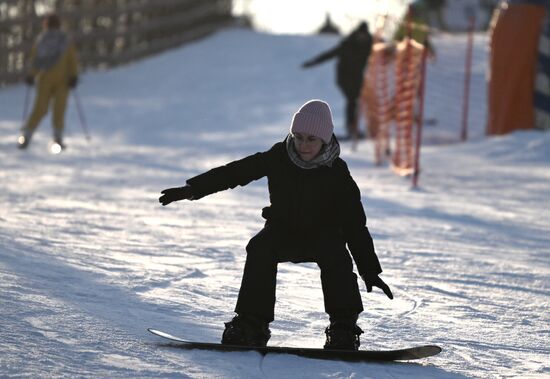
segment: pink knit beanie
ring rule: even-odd
[[[310,100],[303,105],[293,117],[292,124],[290,130],[291,133],[306,133],[321,138],[324,142],[328,144],[332,138],[333,130],[333,125],[331,111],[329,106],[326,102],[319,100]]]

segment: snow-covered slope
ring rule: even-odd
[[[550,134],[532,131],[484,139],[485,36],[476,37],[471,134],[474,138],[465,144],[440,145],[431,142],[423,148],[420,187],[412,191],[408,180],[396,176],[386,167],[374,167],[372,145],[363,141],[354,152],[348,143],[342,143],[342,153],[362,191],[370,226],[386,279],[396,298],[391,302],[380,293],[362,294],[366,311],[360,316],[363,348],[394,348],[423,343],[440,344],[445,352],[422,362],[391,364],[357,364],[310,360],[291,356],[177,350],[162,345],[144,330],[154,326],[195,340],[219,341],[224,323],[232,317],[245,257],[244,245],[262,226],[260,211],[268,200],[264,180],[194,202],[181,202],[162,208],[157,201],[161,189],[184,184],[186,179],[209,168],[267,148],[285,136],[293,112],[309,98],[325,98],[333,107],[338,133],[342,132],[343,102],[334,84],[331,63],[304,72],[299,63],[336,43],[335,37],[270,36],[242,30],[228,30],[196,43],[112,71],[84,73],[79,91],[92,135],[91,144],[84,139],[73,102],[67,114],[67,152],[56,156],[46,153],[50,132],[49,120],[44,121],[28,151],[18,151],[15,147],[25,89],[24,85],[0,89],[0,376],[51,377],[156,377],[229,378],[284,377],[317,378],[379,378],[548,377],[550,345]],[[318,268],[313,264],[284,264],[279,267],[276,319],[272,324],[272,345],[322,346],[327,318],[324,313]],[[453,44],[464,44],[464,38],[439,36],[439,60],[430,68],[428,89],[462,69],[462,61],[453,58]],[[424,131],[427,141],[458,132],[450,123],[442,122]],[[439,107],[426,111],[443,120],[450,112]]]

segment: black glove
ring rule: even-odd
[[[367,288],[367,292],[372,292],[372,287],[377,287],[381,289],[386,295],[389,299],[393,299],[393,295],[388,285],[376,274],[366,274],[362,276]]]
[[[68,86],[71,88],[75,88],[77,86],[78,82],[78,78],[77,76],[73,76],[69,78],[68,82]]]
[[[29,86],[35,85],[34,84],[34,76],[32,75],[27,75],[25,78],[25,83]]]
[[[183,187],[164,189],[166,190],[160,191],[163,195],[159,198],[159,202],[164,206],[172,202],[187,199],[191,199],[193,196],[192,190],[190,186],[187,185]]]

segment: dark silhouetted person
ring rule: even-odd
[[[339,35],[341,33],[340,32],[337,26],[333,23],[331,18],[329,14],[327,12],[326,16],[325,21],[321,28],[319,29],[318,33],[321,34],[335,34]]]
[[[358,102],[363,82],[364,73],[372,48],[373,39],[370,33],[366,22],[362,22],[350,35],[346,37],[335,47],[303,63],[302,67],[307,68],[337,57],[336,77],[338,86],[344,95],[346,100],[346,126],[347,138],[357,136],[358,130]]]
[[[32,49],[30,56],[28,73],[25,80],[28,85],[36,84],[36,94],[33,109],[21,132],[18,142],[19,148],[23,149],[27,147],[37,126],[46,114],[51,102],[53,109],[52,113],[53,135],[54,142],[64,149],[63,139],[64,119],[69,90],[77,85],[78,77],[78,60],[75,48],[64,31],[61,30],[61,22],[58,16],[52,13],[44,18],[43,31],[38,37]]]
[[[430,36],[431,30],[429,24],[429,17],[426,3],[418,0],[410,4],[407,11],[403,17],[402,21],[394,34],[393,39],[394,41],[399,42],[408,37],[423,45],[427,48],[428,56],[432,61],[435,61],[436,55],[436,51],[431,41]]]

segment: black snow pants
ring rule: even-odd
[[[361,92],[363,78],[361,74],[356,76],[338,80],[338,86],[345,98],[346,103],[345,107],[346,115],[346,127],[347,137],[353,137],[354,133],[358,133],[359,113],[359,109],[358,105]]]
[[[276,279],[278,262],[316,262],[320,269],[321,282],[324,298],[325,311],[331,316],[358,314],[363,311],[362,302],[357,281],[357,276],[353,271],[353,264],[349,253],[343,241],[335,235],[324,233],[318,233],[315,237],[293,236],[267,226],[252,238],[246,248],[247,257],[235,312],[239,314],[251,314],[261,318],[267,322],[273,321],[276,296]]]
[[[347,137],[353,137],[357,131],[358,127],[358,107],[357,105],[358,101],[358,97],[354,94],[345,94],[346,100],[346,127]]]

